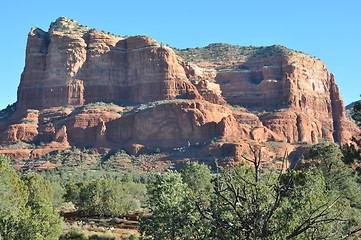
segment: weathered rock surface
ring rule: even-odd
[[[343,103],[333,74],[329,73],[324,63],[316,58],[280,46],[262,47],[243,47],[224,44],[212,44],[204,48],[179,50],[170,48],[146,36],[121,37],[88,28],[66,18],[60,18],[50,26],[48,33],[35,27],[29,32],[26,53],[26,62],[18,90],[18,99],[15,112],[12,108],[0,112],[1,152],[8,155],[14,160],[36,158],[59,151],[66,151],[73,146],[97,149],[102,152],[113,151],[121,148],[135,154],[159,149],[163,150],[201,143],[207,145],[198,154],[215,154],[221,156],[233,156],[233,161],[240,161],[249,143],[265,146],[268,156],[279,157],[283,155],[282,151],[296,151],[299,143],[315,144],[322,140],[346,143],[359,130],[346,117]],[[20,141],[33,144],[31,148],[16,145]]]
[[[222,95],[228,103],[262,111],[270,112],[259,118],[264,125],[289,143],[298,142],[318,143],[320,139],[338,142],[342,144],[346,143],[357,130],[346,118],[344,105],[333,74],[328,72],[326,65],[320,60],[305,54],[279,46],[246,49],[248,48],[223,44],[212,44],[203,49],[178,50],[177,52],[186,58],[190,58],[208,69],[218,70],[213,80],[219,84]],[[218,53],[217,57],[213,54],[209,54],[209,50],[213,53]],[[226,61],[231,54],[232,61]]]
[[[232,129],[237,129],[236,121],[230,122],[234,119],[228,108],[223,106],[212,104],[205,101],[178,101],[173,103],[159,105],[143,112],[133,113],[127,114],[120,118],[106,124],[107,128],[106,133],[109,141],[121,147],[128,144],[134,143],[156,147],[161,146],[164,148],[171,148],[177,146],[185,146],[188,142],[193,143],[207,141],[211,140],[214,136],[223,135],[226,128],[222,122],[230,123]]]
[[[146,36],[140,36],[124,38],[108,34],[95,30],[91,30],[79,32],[65,31],[67,22],[61,18],[56,21],[57,28],[50,28],[48,33],[34,27],[29,34],[26,55],[26,63],[18,91],[18,100],[17,109],[22,110],[31,108],[40,109],[63,106],[72,107],[98,101],[113,102],[141,103],[165,99],[172,99],[177,97],[188,98],[201,98],[195,86],[189,81],[183,68],[173,50]]]

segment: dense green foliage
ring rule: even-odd
[[[361,229],[361,199],[360,176],[356,172],[354,166],[355,162],[346,162],[345,148],[340,148],[337,144],[325,143],[311,147],[297,170],[264,169],[260,150],[251,148],[254,155],[242,164],[235,166],[218,167],[216,173],[211,173],[208,166],[192,162],[185,163],[185,168],[178,172],[174,171],[157,175],[111,171],[105,169],[89,170],[75,168],[71,170],[60,168],[56,170],[47,170],[40,173],[26,172],[19,176],[9,164],[9,160],[1,155],[0,160],[0,239],[58,239],[61,233],[61,219],[54,208],[73,203],[79,213],[91,216],[119,217],[131,211],[146,212],[145,216],[141,218],[140,230],[144,239],[273,239],[356,239]],[[108,159],[115,162],[117,158],[128,157],[121,151]],[[70,232],[62,237],[73,236],[74,232]]]
[[[52,189],[51,185],[48,181],[44,180],[42,176],[36,173],[27,173],[21,177],[21,179],[28,188],[29,190],[29,198],[28,205],[33,206],[43,202],[52,203],[53,203],[54,197],[53,189]]]
[[[304,165],[302,169],[297,171],[291,170],[275,173],[261,171],[261,153],[253,149],[254,159],[249,159],[251,164],[240,164],[235,167],[229,167],[219,168],[219,172],[212,178],[209,170],[206,166],[193,163],[186,165],[185,169],[180,172],[170,172],[166,175],[159,175],[149,186],[149,205],[151,216],[142,220],[141,225],[141,231],[145,238],[156,239],[303,239],[332,239],[351,238],[360,231],[361,217],[360,207],[361,195],[360,186],[357,182],[357,177],[352,169],[341,161],[342,155],[339,146],[332,144],[326,144],[311,148],[307,161],[318,160],[312,165]]]
[[[352,119],[356,121],[356,123],[360,128],[361,126],[361,102],[357,102],[353,107],[352,112]]]
[[[352,143],[346,144],[342,147],[343,155],[343,160],[345,163],[350,165],[354,167],[360,176],[361,176],[361,135],[357,136],[352,137]],[[350,115],[360,129],[361,127],[361,102],[357,102],[353,107],[352,110],[352,115]]]
[[[201,201],[208,201],[209,193],[213,190],[210,182],[211,178],[211,174],[209,168],[204,165],[200,165],[196,163],[188,163],[182,173],[174,172],[170,172],[164,175],[157,175],[155,179],[149,185],[149,198],[148,202],[152,215],[150,218],[143,218],[141,224],[141,231],[157,239],[206,239],[208,238],[212,228],[211,224],[207,224],[207,220],[203,219],[194,202],[199,196]]]
[[[188,223],[190,220],[187,214],[183,213],[191,212],[185,199],[189,192],[188,193],[187,185],[183,183],[180,174],[174,173],[170,173],[166,175],[158,175],[155,180],[151,185],[149,195],[150,193],[149,204],[153,206],[152,211],[153,217],[149,219],[144,220],[143,230],[152,234],[155,239],[175,239],[177,238],[186,239],[188,238],[183,236],[187,234]]]
[[[128,202],[121,183],[111,179],[100,179],[97,180],[75,184],[70,183],[67,187],[68,191],[67,196],[67,200],[72,201],[79,210],[89,215],[93,215],[110,216],[120,215],[126,213],[128,206],[127,207]]]
[[[1,239],[32,239],[36,240],[45,239],[58,239],[61,233],[61,225],[62,221],[58,213],[52,208],[52,191],[49,183],[44,180],[41,176],[35,173],[24,176],[23,180],[19,178],[14,169],[10,166],[9,161],[6,157],[0,155],[0,233]]]
[[[76,206],[78,210],[87,215],[110,216],[119,216],[125,214],[131,210],[135,210],[140,208],[145,200],[146,196],[146,189],[144,184],[140,183],[134,183],[133,181],[125,182],[124,181],[109,178],[105,179],[97,179],[90,181],[68,182],[65,187],[66,190],[65,199],[71,202]]]

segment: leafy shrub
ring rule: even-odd
[[[88,215],[111,216],[118,216],[126,213],[130,209],[129,197],[125,191],[122,182],[118,180],[110,179],[98,179],[93,181],[85,182],[71,183],[67,185],[67,193],[65,196],[66,200],[73,202],[78,209]]]

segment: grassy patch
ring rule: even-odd
[[[30,120],[27,120],[23,121],[19,124],[33,124],[37,125],[38,123],[36,121]]]
[[[0,148],[18,148],[31,149],[35,149],[36,147],[36,145],[31,143],[23,142],[25,141],[18,140],[18,141],[12,144],[6,145],[0,145]]]

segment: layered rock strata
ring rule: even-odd
[[[345,109],[333,74],[328,72],[326,65],[320,60],[305,54],[288,49],[281,46],[254,48],[234,46],[225,44],[212,44],[202,49],[176,50],[183,58],[195,60],[199,65],[216,72],[212,79],[215,83],[219,84],[222,95],[229,104],[244,106],[251,110],[266,111],[267,113],[261,115],[260,120],[267,128],[281,136],[289,143],[298,142],[318,143],[319,140],[335,141],[342,144],[346,143],[357,130],[345,117]],[[234,61],[227,61],[231,55]]]
[[[18,98],[15,114],[12,108],[1,112],[0,130],[2,134],[0,140],[4,147],[0,150],[14,159],[35,158],[58,151],[64,151],[73,146],[88,147],[104,151],[113,151],[122,148],[134,153],[157,149],[167,149],[201,143],[208,146],[199,152],[206,151],[234,155],[237,162],[248,143],[264,145],[271,152],[279,152],[277,146],[284,151],[297,151],[297,145],[303,143],[314,144],[320,141],[334,141],[344,144],[359,130],[346,119],[344,106],[333,74],[329,73],[324,63],[316,58],[280,46],[260,47],[243,47],[224,44],[212,44],[204,48],[177,50],[166,46],[146,36],[120,37],[85,27],[74,21],[61,17],[51,24],[48,33],[35,27],[29,32],[26,53],[26,61],[18,91]],[[27,147],[16,145],[19,141],[34,145]],[[223,141],[212,146],[215,139]]]
[[[53,24],[48,33],[34,27],[30,32],[28,38],[25,67],[18,90],[18,102],[17,106],[18,110],[30,109],[42,109],[61,106],[72,107],[80,106],[84,104],[98,101],[113,102],[141,103],[165,99],[182,98],[201,98],[195,86],[188,80],[184,69],[181,65],[178,58],[171,49],[146,36],[139,36],[123,38],[95,30],[86,29],[80,32],[68,31],[66,26],[73,23],[64,18],[60,18]]]

